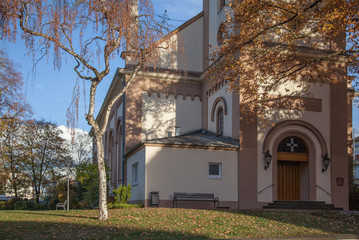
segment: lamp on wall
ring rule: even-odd
[[[264,157],[265,163],[265,167],[264,165],[265,171],[269,166],[270,164],[272,159],[272,155],[270,155],[269,150],[265,153]]]
[[[328,158],[328,154],[325,154],[325,155],[322,160],[324,168],[323,166],[322,171],[322,172],[326,171],[328,168],[331,161],[331,160],[332,159]]]

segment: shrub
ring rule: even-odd
[[[99,203],[99,187],[97,183],[96,185],[92,186],[88,191],[86,195],[86,200],[88,200],[91,205],[91,206],[96,207],[98,207]]]
[[[35,206],[35,210],[46,210],[47,208],[46,204],[36,204]]]
[[[26,210],[35,210],[36,203],[33,201],[27,201],[23,202],[25,203]]]
[[[88,201],[84,201],[79,203],[79,208],[84,209],[89,209],[90,207],[90,203]]]
[[[6,205],[8,205],[8,209],[13,210],[15,209],[15,206],[16,202],[21,201],[22,201],[22,199],[18,197],[14,197],[16,198],[12,198],[8,200],[8,204]]]
[[[126,204],[131,197],[132,196],[131,191],[132,189],[129,183],[128,186],[122,186],[122,185],[117,188],[118,189],[113,190],[113,193],[116,200],[116,203],[119,203]]]
[[[143,208],[143,204],[135,204],[119,203],[109,203],[108,206],[109,209],[118,209],[133,208]]]
[[[37,205],[32,201],[17,201],[15,204],[14,209],[17,210],[33,210],[35,209],[35,205]]]
[[[1,201],[0,204],[0,210],[7,210],[8,209],[7,202],[5,201]]]
[[[70,205],[69,207],[73,209],[74,208],[78,208],[78,202],[76,196],[76,192],[72,189],[71,188],[69,193],[70,201]],[[65,190],[63,191],[58,193],[58,198],[60,202],[65,202],[67,199],[67,190]]]
[[[97,164],[95,164],[84,162],[85,163],[81,163],[76,166],[76,177],[80,184],[81,184],[81,188],[82,192],[80,194],[83,200],[87,201],[92,207],[98,207],[99,201],[99,189],[98,172],[98,168]],[[108,179],[108,175],[107,173],[107,177]]]
[[[56,204],[60,202],[59,201],[58,199],[50,199],[47,204],[48,209],[53,210],[57,209],[56,208]]]
[[[115,197],[111,196],[108,196],[107,199],[107,203],[112,203],[116,202],[116,201]]]
[[[349,209],[352,210],[357,210],[355,211],[359,210],[359,193],[357,192],[350,192],[349,195]]]
[[[17,210],[25,210],[26,208],[25,203],[24,205],[24,201],[17,201],[14,206],[14,209]]]

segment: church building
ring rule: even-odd
[[[251,209],[260,208],[276,201],[320,201],[348,210],[348,168],[347,135],[348,112],[347,103],[347,86],[345,82],[333,85],[311,86],[311,96],[307,95],[292,97],[287,93],[292,104],[277,105],[268,111],[272,126],[265,127],[255,118],[249,121],[239,113],[241,101],[238,93],[229,91],[225,81],[214,84],[204,76],[210,64],[211,47],[219,46],[218,35],[228,7],[222,0],[203,0],[203,11],[174,30],[171,36],[178,38],[182,45],[175,56],[159,62],[156,70],[149,70],[140,72],[122,98],[114,105],[104,138],[105,160],[110,170],[109,184],[110,192],[122,184],[132,184],[132,203],[142,203],[147,207],[151,207],[151,192],[158,192],[160,207],[172,207],[174,192],[195,193],[213,193],[219,200],[220,206],[232,209]],[[123,87],[123,83],[130,75],[132,70],[126,67],[118,69],[104,101],[103,106]],[[213,203],[184,201],[178,201],[178,207],[213,207]],[[104,106],[100,111],[97,119],[101,122],[105,114]],[[346,78],[346,67],[344,63],[341,70]]]

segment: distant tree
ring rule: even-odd
[[[53,52],[55,68],[60,69],[64,55],[69,56],[76,61],[75,71],[80,78],[91,82],[88,112],[86,118],[93,129],[96,140],[99,175],[99,191],[100,195],[99,214],[99,220],[108,220],[107,202],[106,175],[104,158],[103,139],[111,109],[115,103],[124,93],[141,70],[147,65],[155,66],[159,58],[159,50],[170,47],[170,38],[163,38],[168,31],[162,21],[157,22],[154,14],[151,0],[88,0],[76,1],[62,0],[56,1],[34,0],[2,0],[0,4],[0,25],[3,33],[0,38],[15,41],[19,27],[22,37],[30,50],[41,50],[32,52],[44,55]],[[110,61],[116,56],[121,55],[126,58],[128,66],[132,70],[123,87],[109,103],[106,107],[105,116],[101,124],[94,118],[96,90],[98,86],[110,72]],[[74,94],[73,108],[69,109],[68,116],[72,119],[70,123],[71,127],[75,127],[74,121],[77,117],[79,89]]]
[[[77,132],[74,138],[74,140],[72,146],[73,147],[72,151],[76,158],[74,159],[76,163],[80,164],[85,162],[90,163],[88,162],[92,162],[92,146],[93,142],[92,139],[87,132]]]
[[[97,165],[90,162],[87,162],[83,161],[75,166],[76,175],[76,179],[81,187],[81,188],[85,190],[86,191],[81,191],[81,198],[87,201],[93,206],[98,206],[99,202],[98,192],[99,190],[98,186],[99,178]]]
[[[226,14],[226,21],[223,26],[220,36],[224,43],[212,54],[213,64],[209,72],[214,81],[227,81],[231,91],[240,92],[241,102],[241,113],[262,116],[273,91],[293,80],[303,93],[307,93],[313,84],[334,84],[349,80],[344,77],[348,65],[349,74],[357,78],[359,69],[359,20],[358,16],[359,8],[359,0],[320,0],[298,1],[276,0],[229,0],[229,9]],[[345,49],[345,39],[347,43]]]
[[[10,60],[5,52],[0,50],[0,169],[0,193],[10,192],[14,193],[17,198],[18,194],[18,190],[22,190],[26,189],[27,177],[22,173],[23,165],[23,160],[20,147],[19,136],[23,118],[27,117],[32,113],[29,105],[25,100],[25,98],[22,92],[23,81],[21,73],[18,72],[16,64]]]
[[[0,126],[2,131],[7,125],[7,121],[15,121],[20,118],[26,116],[32,112],[28,103],[26,103],[25,98],[22,92],[23,81],[21,73],[18,72],[16,64],[8,58],[7,54],[0,49],[0,117]]]
[[[4,192],[10,193],[14,193],[16,197],[24,195],[23,192],[27,190],[30,182],[28,177],[24,171],[24,162],[25,160],[21,141],[22,125],[22,121],[16,118],[6,119],[6,127],[4,128],[0,138],[1,148],[1,153],[0,157],[3,165],[3,175],[5,179],[3,180],[4,184]]]
[[[52,180],[54,172],[65,168],[70,155],[64,144],[64,139],[60,137],[61,132],[57,127],[57,126],[49,122],[43,121],[27,121],[24,125],[22,136],[22,139],[25,159],[25,170],[31,179],[32,184],[35,194],[36,202],[39,203],[40,194],[44,183]]]

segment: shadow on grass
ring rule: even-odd
[[[51,222],[41,221],[0,221],[0,239],[208,239],[208,237],[204,236],[185,233],[153,230],[121,227],[120,224],[116,226],[107,224],[98,224],[100,225],[93,224],[89,225],[82,223]]]
[[[355,215],[348,216],[338,212],[332,211],[314,211],[292,210],[276,210],[272,211],[268,210],[245,210],[243,211],[233,211],[233,213],[239,214],[243,214],[248,216],[257,218],[259,221],[263,221],[263,225],[264,224],[272,225],[273,222],[278,222],[284,224],[289,224],[298,227],[302,228],[315,229],[320,230],[328,234],[353,234],[359,236],[359,216]]]
[[[66,214],[67,212],[65,211],[56,211],[56,214],[54,213],[52,214],[47,212],[45,213],[37,211],[30,211],[26,212],[17,212],[21,214],[34,215],[52,216],[63,217],[79,218],[88,219],[99,219],[95,217],[94,217],[78,215]],[[59,212],[59,214],[57,214],[57,212]]]

